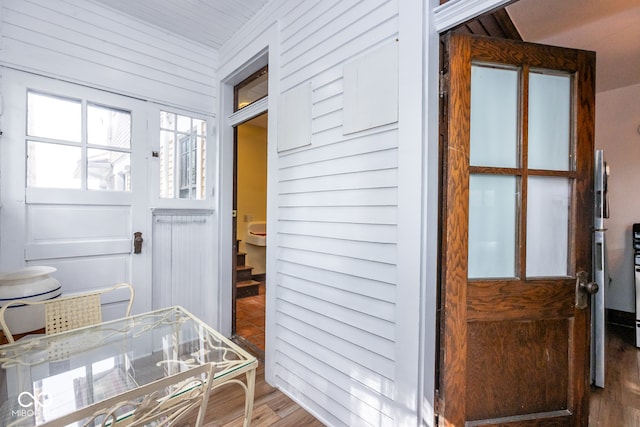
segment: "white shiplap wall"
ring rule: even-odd
[[[278,260],[276,306],[276,374],[279,381],[294,394],[305,394],[308,406],[334,425],[393,425],[395,312],[397,193],[397,128],[391,126],[345,137],[342,132],[342,73],[345,62],[397,37],[397,4],[385,1],[354,2],[334,1],[315,4],[302,3],[281,18],[280,92],[284,92],[305,82],[312,81],[312,146],[293,153],[282,153],[279,160],[278,217]]]
[[[6,66],[108,90],[118,93],[192,110],[211,114],[215,105],[215,73],[218,62],[216,51],[161,30],[143,22],[88,0],[1,0],[2,42],[0,53],[0,64]]]
[[[272,1],[256,18],[221,49],[221,63],[223,68],[234,61],[238,53],[255,46],[258,37],[273,26],[278,27],[277,64],[270,63],[270,72],[278,75],[278,93],[270,92],[270,99],[308,82],[313,86],[311,146],[280,152],[269,165],[269,174],[278,174],[268,191],[277,206],[268,213],[269,252],[277,259],[267,266],[268,309],[267,374],[277,386],[293,397],[320,419],[331,425],[398,425],[398,391],[396,387],[397,364],[403,363],[397,351],[398,221],[398,123],[344,135],[342,127],[343,89],[343,67],[345,63],[393,41],[398,37],[398,3],[393,0],[346,1],[342,0],[306,1]],[[276,141],[268,141],[272,150]]]

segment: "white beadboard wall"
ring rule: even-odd
[[[397,363],[402,363],[397,354],[397,313],[398,155],[398,123],[343,136],[342,121],[343,92],[342,79],[344,63],[395,40],[398,35],[398,1],[370,0],[365,2],[337,0],[305,1],[273,1],[246,27],[221,48],[221,65],[233,61],[234,54],[255,42],[276,21],[280,31],[279,64],[270,64],[270,73],[279,73],[279,94],[311,81],[313,91],[311,145],[278,153],[272,173],[277,173],[277,189],[269,188],[270,197],[277,197],[277,218],[267,218],[277,234],[276,247],[267,249],[276,252],[275,272],[267,270],[272,305],[267,314],[275,328],[266,335],[276,337],[267,342],[268,354],[274,356],[267,363],[276,385],[299,402],[322,421],[335,426],[370,425],[374,426],[397,425],[398,408],[396,382]]]
[[[199,112],[212,114],[216,101],[215,73],[218,63],[218,54],[214,50],[187,40],[88,0],[1,0],[2,42],[0,53],[0,65],[19,69],[115,92],[126,95]]]
[[[155,309],[175,305],[180,305],[211,325],[215,325],[216,317],[212,309],[217,303],[214,290],[214,273],[211,261],[214,257],[214,249],[212,244],[214,227],[212,213],[194,211],[189,213],[174,211],[157,211],[153,216],[152,306]]]

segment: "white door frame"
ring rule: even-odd
[[[514,2],[514,0],[451,0],[441,6],[436,2],[432,2],[433,24],[437,36],[441,33],[456,26],[472,19],[482,14]],[[437,6],[433,7],[434,3]]]
[[[220,78],[220,91],[217,168],[218,172],[216,190],[217,198],[216,203],[218,214],[218,252],[217,263],[219,294],[218,320],[219,330],[228,337],[232,330],[232,254],[230,249],[232,241],[233,169],[234,126],[265,111],[269,111],[267,139],[267,171],[277,170],[277,154],[275,140],[278,85],[278,37],[277,24],[274,24],[259,37],[235,53],[233,57],[217,71]],[[272,95],[246,112],[233,114],[234,86],[267,64],[269,65],[268,92]],[[266,282],[271,281],[276,270],[275,263],[275,238],[277,213],[275,197],[277,185],[277,174],[268,172],[267,185],[267,247],[266,262]],[[273,343],[272,332],[274,325],[273,320],[269,313],[269,307],[273,306],[274,293],[266,291],[265,374],[268,382],[270,377]]]

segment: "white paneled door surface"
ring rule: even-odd
[[[1,157],[0,268],[5,271],[20,268],[26,265],[48,265],[57,269],[54,275],[67,293],[102,287],[126,280],[136,287],[135,311],[150,309],[150,253],[144,240],[139,254],[134,252],[134,232],[141,232],[142,239],[149,238],[148,182],[146,153],[147,139],[147,111],[146,102],[26,73],[5,69],[2,76],[2,92],[3,96]],[[105,307],[105,317],[117,311],[120,297],[116,296]]]

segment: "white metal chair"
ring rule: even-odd
[[[121,288],[129,288],[130,295],[125,316],[130,315],[134,297],[134,288],[129,284],[123,282],[108,288],[96,290],[85,293],[66,295],[53,299],[40,301],[21,299],[11,301],[0,308],[0,325],[9,343],[16,342],[6,322],[6,310],[13,306],[29,305],[38,306],[44,306],[45,326],[45,334],[51,334],[95,324],[102,322],[101,296],[106,293]]]
[[[194,426],[199,427],[203,423],[214,374],[214,366],[208,363],[194,367],[172,376],[158,380],[88,406],[78,411],[55,420],[56,425],[67,425],[73,423],[80,426],[140,427],[150,425],[157,427],[165,427],[174,426],[189,416],[197,410],[197,418]]]

